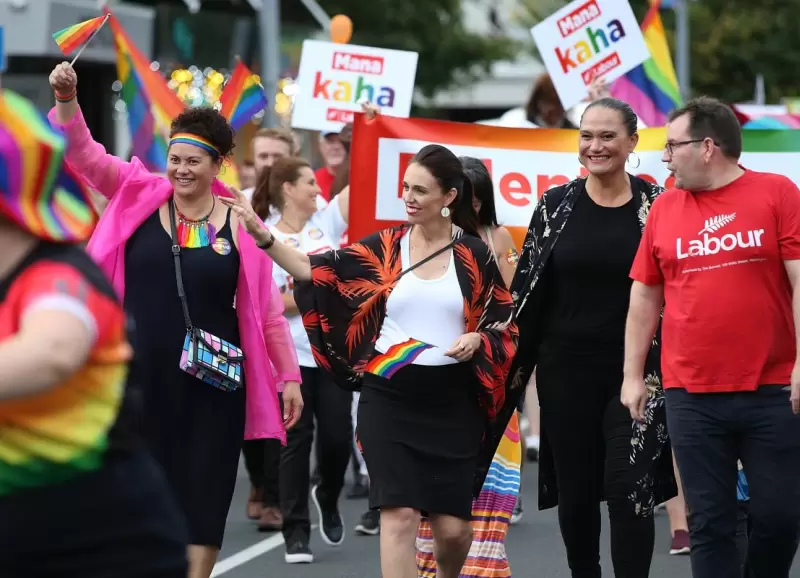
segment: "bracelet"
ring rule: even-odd
[[[269,240],[264,243],[263,244],[257,241],[256,242],[257,247],[265,251],[272,247],[275,241],[275,236],[270,233],[270,237]]]
[[[73,91],[67,95],[63,95],[56,92],[54,93],[57,102],[65,103],[71,101],[75,99],[77,95],[77,90],[73,88]]]

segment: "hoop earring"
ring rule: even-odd
[[[635,169],[640,167],[640,159],[637,154],[633,150],[628,156],[627,162],[633,166],[631,167]],[[632,164],[630,158],[632,154],[634,156],[636,161],[636,165],[634,167]]]
[[[441,210],[440,212],[442,217],[444,218],[448,218],[450,215],[450,209],[446,206],[444,206]]]

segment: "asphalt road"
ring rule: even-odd
[[[316,561],[309,565],[286,565],[283,559],[284,549],[280,534],[260,534],[245,515],[245,503],[250,485],[241,466],[235,497],[229,515],[224,545],[213,576],[223,576],[227,578],[376,578],[380,577],[378,538],[357,536],[351,530],[366,507],[366,500],[347,500],[343,498],[340,503],[347,530],[344,544],[337,548],[325,545],[315,530],[311,544]],[[523,474],[523,499],[527,507],[522,521],[511,528],[506,545],[514,576],[535,576],[539,578],[569,578],[564,548],[560,538],[555,510],[540,512],[536,510],[536,464],[526,464]],[[669,529],[666,514],[662,512],[657,515],[656,545],[650,578],[687,578],[691,576],[688,556],[669,556]],[[603,572],[605,576],[613,576],[609,555],[607,519],[604,515],[604,526],[601,544]],[[800,578],[800,564],[796,564],[791,578]]]

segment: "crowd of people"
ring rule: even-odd
[[[56,103],[45,120],[27,100],[7,90],[0,95],[0,415],[0,576],[209,578],[218,558],[242,452],[252,486],[245,508],[258,530],[283,532],[286,564],[312,563],[310,505],[315,506],[324,543],[338,547],[347,533],[338,507],[348,468],[354,469],[353,497],[368,497],[369,508],[355,527],[357,534],[378,535],[383,578],[511,576],[504,540],[510,524],[521,516],[520,473],[524,454],[539,461],[539,509],[555,508],[572,578],[600,578],[601,502],[608,503],[613,571],[618,578],[647,578],[655,546],[654,510],[665,504],[670,516],[673,554],[689,553],[694,578],[787,578],[800,540],[800,373],[796,326],[800,319],[800,191],[790,179],[741,166],[742,130],[731,108],[716,99],[696,98],[670,115],[663,158],[676,183],[669,191],[634,175],[639,120],[630,106],[597,88],[576,127],[578,158],[588,175],[548,190],[538,202],[520,253],[496,214],[493,181],[483,162],[432,143],[418,150],[405,169],[401,186],[408,222],[359,239],[348,239],[350,171],[358,171],[358,159],[350,157],[351,128],[318,137],[325,166],[314,171],[291,132],[261,128],[252,141],[252,164],[240,167],[242,191],[216,179],[233,147],[234,133],[213,108],[188,108],[171,123],[166,175],[152,174],[136,157],[126,162],[108,153],[90,134],[77,101],[77,73],[65,62],[49,76]],[[570,127],[547,79],[538,80],[529,105],[528,121],[551,127]],[[523,407],[533,428],[526,436],[520,424]]]

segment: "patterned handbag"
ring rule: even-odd
[[[189,314],[182,278],[180,258],[180,246],[173,241],[172,250],[174,259],[177,287],[187,331],[179,364],[182,370],[206,383],[224,391],[231,392],[240,389],[243,384],[243,363],[245,359],[244,352],[234,345],[208,332],[193,326]],[[177,239],[174,204],[171,200],[169,208],[172,238]]]

